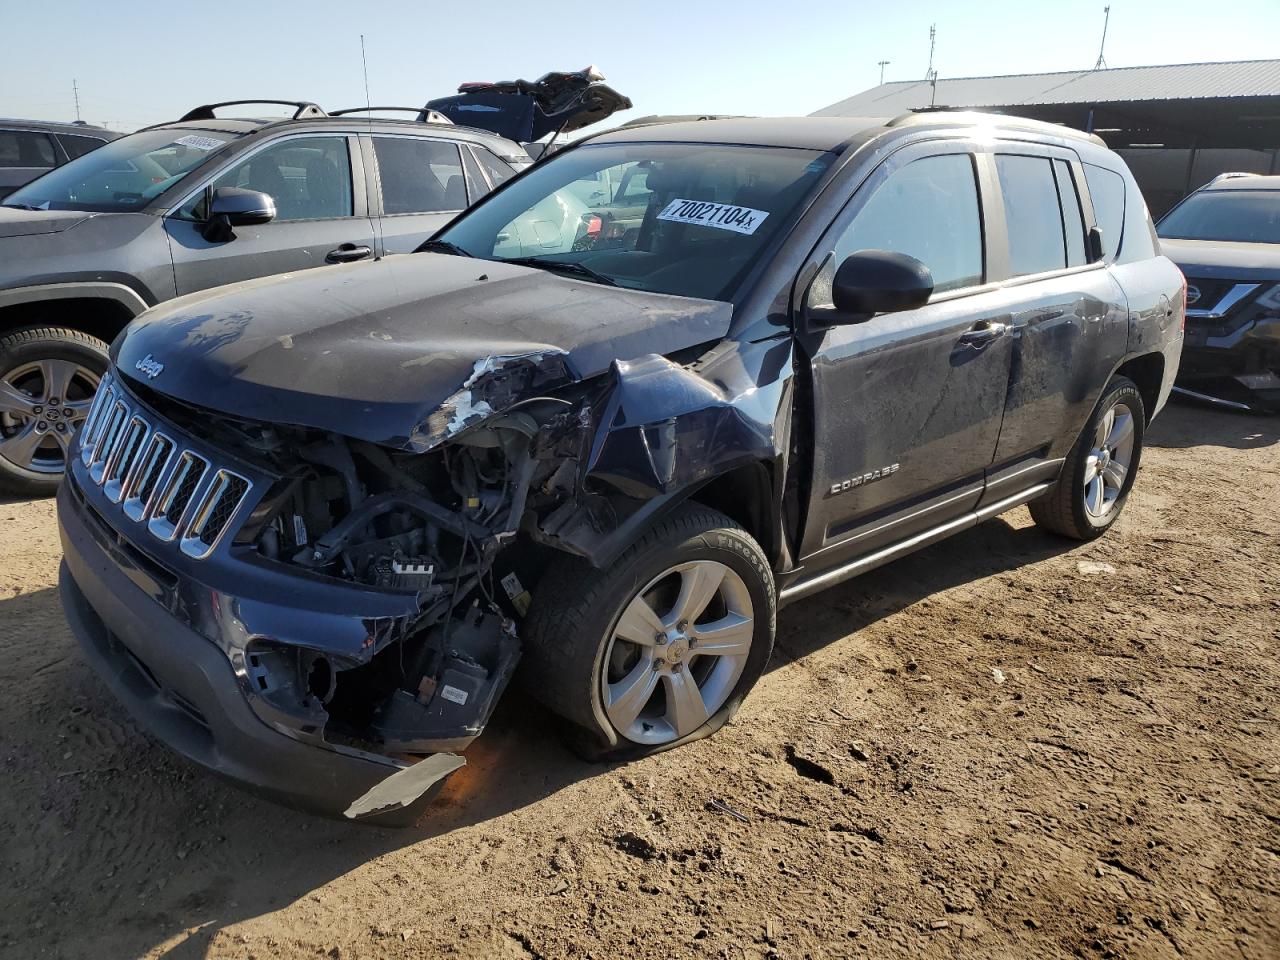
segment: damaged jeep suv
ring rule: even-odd
[[[629,758],[709,735],[731,717],[770,659],[776,608],[1028,501],[1039,525],[1079,540],[1099,536],[1117,520],[1135,478],[1146,424],[1165,402],[1177,368],[1184,306],[1180,272],[1156,251],[1143,201],[1124,163],[1089,135],[1009,118],[931,112],[894,119],[715,120],[626,129],[579,142],[512,179],[424,244],[419,254],[247,282],[158,305],[122,333],[59,494],[65,610],[91,664],[148,730],[197,763],[301,807],[388,819],[412,817],[454,769],[516,672],[594,756]]]

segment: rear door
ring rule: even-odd
[[[53,142],[47,134],[37,131],[10,129],[0,129],[0,199],[7,196],[19,187],[54,168],[57,164],[57,157]]]
[[[815,571],[849,561],[970,512],[979,500],[998,440],[1010,367],[1008,300],[987,278],[992,266],[984,226],[990,218],[991,176],[982,145],[962,140],[905,147],[886,160],[858,190],[815,253],[825,264],[806,297],[806,320],[830,298],[829,278],[847,255],[865,248],[911,254],[931,269],[936,287],[930,302],[921,308],[877,315],[864,322],[813,331],[821,338],[810,347],[814,416],[813,484],[802,551],[805,565]]]
[[[1102,262],[1087,263],[1088,229],[1093,218],[1083,171],[1073,152],[1045,144],[996,144],[993,157],[1007,242],[1007,269],[1000,279],[1015,301],[1010,311],[1012,351],[1011,377],[1002,429],[985,501],[992,502],[1042,480],[1052,479],[1096,401],[1101,379],[1123,358],[1127,324],[1122,293]]]
[[[279,138],[240,155],[169,214],[165,220],[173,261],[178,295],[242,280],[372,257],[375,243],[373,224],[369,216],[363,180],[363,166],[354,137],[339,133],[307,134]],[[270,194],[276,202],[277,215],[269,224],[235,228],[235,238],[222,244],[206,240],[201,232],[205,187],[235,186]]]
[[[370,204],[377,217],[381,236],[379,255],[411,252],[469,205],[470,196],[459,144],[455,141],[398,134],[361,135],[366,145],[366,156],[377,175],[371,179]]]

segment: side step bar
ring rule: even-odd
[[[808,596],[897,559],[916,550],[967,529],[1036,498],[1053,486],[1053,481],[1046,481],[899,542],[808,579],[803,579],[788,586],[779,593],[779,606]]]

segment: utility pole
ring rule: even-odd
[[[936,37],[936,24],[931,24],[929,32],[930,46],[929,59],[925,79],[928,81],[934,78],[933,62]]]
[[[878,66],[880,67],[880,84],[883,85],[884,81],[884,70],[885,66],[890,64],[892,61],[883,60],[878,62]]]
[[[78,85],[76,79],[73,77],[73,93],[75,104],[76,121],[81,122],[81,115],[80,104],[78,94]]]
[[[1104,6],[1104,26],[1100,48],[1098,57],[1093,70],[1106,69],[1106,62],[1104,57],[1105,43],[1109,21],[1110,5]]]

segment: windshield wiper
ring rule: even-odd
[[[500,262],[546,269],[553,271],[569,274],[598,283],[611,286],[618,286],[617,280],[598,272],[582,263],[549,259],[538,257],[518,257],[516,258],[502,258]]]
[[[2,203],[0,206],[27,211],[34,211],[39,212],[41,208],[27,204],[21,203]]]
[[[464,249],[453,243],[448,241],[437,239],[429,239],[420,245],[414,252],[434,251],[464,257],[471,257],[474,256]]]

